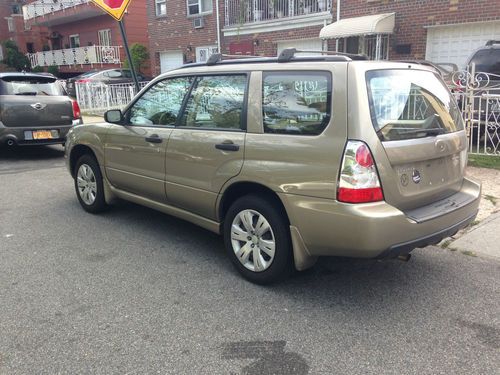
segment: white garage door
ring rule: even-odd
[[[467,24],[448,26],[431,27],[427,31],[426,59],[433,62],[444,63],[456,63],[460,68],[464,68],[467,60],[474,50],[484,45],[489,40],[500,40],[500,20],[494,22],[490,22]]]
[[[316,51],[317,50],[322,51],[322,40],[318,38],[316,39],[306,39],[294,40],[278,42],[277,45],[277,54],[279,55],[282,50],[289,48],[295,48],[299,50],[312,50]],[[311,55],[310,53],[308,54],[297,54],[300,55]]]
[[[174,52],[161,52],[160,55],[160,65],[161,73],[180,67],[183,63],[183,56],[182,52],[176,51]]]

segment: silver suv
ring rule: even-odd
[[[287,50],[278,58],[231,60],[210,59],[209,64],[191,65],[159,76],[137,95],[123,111],[115,110],[105,113],[105,123],[75,127],[69,134],[66,150],[67,164],[75,182],[76,194],[84,210],[94,213],[101,211],[116,198],[132,201],[181,218],[223,235],[229,257],[243,276],[256,283],[269,283],[281,279],[294,269],[303,270],[313,265],[319,256],[341,256],[371,258],[407,258],[412,249],[436,243],[464,227],[476,217],[480,194],[480,185],[463,176],[467,161],[465,130],[456,103],[441,79],[433,70],[418,64],[359,61],[347,56],[296,57],[293,50]]]

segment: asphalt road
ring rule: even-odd
[[[81,210],[74,193],[72,181],[64,166],[62,148],[54,146],[0,152],[0,374],[153,374],[500,374],[500,263],[435,247],[416,250],[410,262],[337,259],[322,259],[315,268],[276,286],[262,287],[250,284],[239,277],[224,254],[222,241],[219,237],[195,226],[152,210],[121,202],[104,214],[94,216]]]

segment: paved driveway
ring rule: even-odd
[[[276,286],[262,287],[250,284],[238,276],[225,256],[221,238],[195,226],[151,210],[127,203],[120,203],[105,214],[95,216],[85,213],[78,205],[70,178],[64,167],[60,146],[0,153],[0,374],[114,373],[213,374],[499,374],[500,363],[500,263],[435,247],[416,250],[410,262],[337,259],[324,259],[313,269]]]

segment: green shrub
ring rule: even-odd
[[[144,45],[137,43],[133,43],[130,47],[130,51],[133,65],[136,72],[141,72],[141,70],[149,59],[149,53],[147,49]],[[124,68],[129,68],[128,58],[124,64]]]

